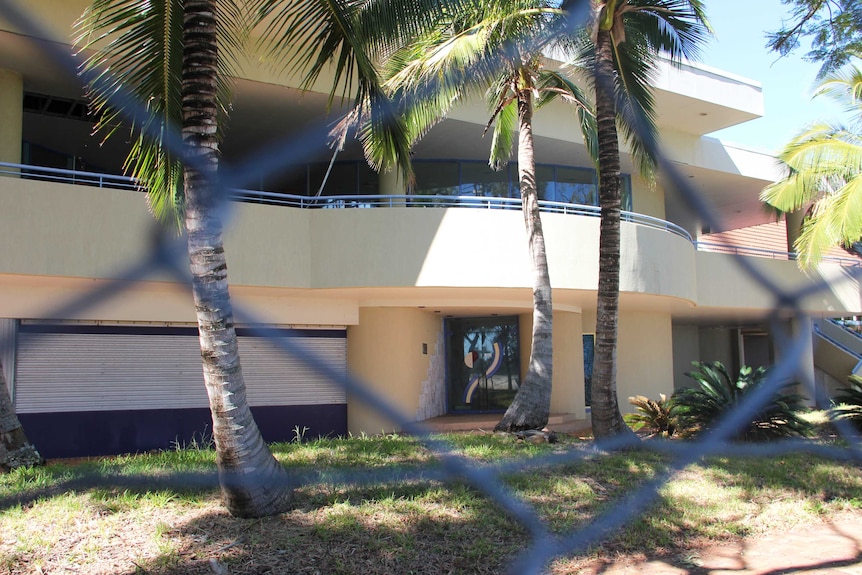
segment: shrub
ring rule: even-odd
[[[835,397],[833,397],[833,406],[829,412],[830,419],[834,421],[839,420],[844,420],[853,424],[857,429],[862,430],[862,377],[855,375],[850,375],[848,379],[849,387],[839,389]]]
[[[637,409],[637,413],[623,415],[626,422],[634,431],[645,431],[650,436],[671,437],[676,429],[676,425],[673,400],[668,398],[665,394],[660,394],[658,402],[641,395],[627,398],[629,402]]]
[[[710,427],[741,404],[766,381],[768,371],[761,367],[754,369],[744,365],[740,370],[737,378],[732,378],[723,364],[719,362],[692,362],[696,369],[686,374],[697,382],[698,387],[682,389],[673,396],[680,428],[690,435]],[[800,415],[807,410],[803,396],[785,390],[794,384],[788,381],[768,403],[761,407],[748,424],[740,429],[733,439],[748,441],[761,441],[785,437],[806,436],[811,432],[811,424]]]

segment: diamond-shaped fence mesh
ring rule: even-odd
[[[278,329],[248,328],[256,337],[270,337],[281,353],[299,359],[305,367],[334,382],[349,393],[352,401],[359,401],[394,422],[396,427],[419,438],[435,455],[439,463],[418,469],[390,468],[326,474],[326,482],[347,485],[362,485],[370,482],[414,480],[469,483],[530,533],[530,542],[511,567],[512,573],[541,573],[553,558],[586,550],[634,520],[655,503],[663,486],[681,469],[711,455],[761,457],[803,452],[840,460],[860,460],[860,443],[851,426],[837,421],[836,427],[845,441],[826,443],[798,440],[756,444],[736,443],[732,438],[788,380],[800,381],[820,407],[827,408],[830,400],[799,362],[810,346],[810,332],[789,333],[786,327],[788,317],[807,322],[802,303],[808,297],[835,287],[825,280],[810,282],[803,288],[790,290],[776,282],[748,257],[736,256],[736,263],[774,302],[772,313],[762,321],[771,324],[779,355],[765,385],[708,432],[688,441],[643,442],[632,436],[559,451],[551,455],[484,465],[457,454],[457,450],[416,421],[415,414],[405,414],[359,379],[309,352],[290,338],[279,337]],[[506,483],[506,477],[539,469],[551,469],[625,448],[659,451],[669,458],[665,470],[641,485],[584,525],[565,533],[553,532],[530,502],[516,494]],[[53,318],[77,317],[92,307],[120,299],[140,281],[157,276],[188,286],[190,280],[184,239],[175,237],[153,224],[151,234],[138,240],[149,247],[144,256],[112,274],[114,280],[102,282],[83,296],[58,306],[46,301],[40,317]],[[274,143],[242,165],[225,166],[223,217],[229,229],[236,198],[264,203],[288,202],[265,193],[242,193],[234,191],[279,169],[282,158],[289,157],[298,164],[310,154],[308,140],[321,141],[329,129],[322,123],[297,136]],[[80,81],[77,67],[65,41],[49,41],[53,36],[23,4],[1,0],[0,16],[21,31],[20,40],[30,50],[38,51],[67,72],[70,81]],[[178,475],[166,477],[90,476],[68,481],[60,489],[95,487],[102,485],[168,487],[174,485],[215,485],[215,474]],[[659,166],[667,184],[697,213],[704,225],[716,230],[722,227],[715,210],[702,198],[674,163],[662,157]],[[127,178],[72,171],[76,183],[112,187],[133,186]],[[235,304],[234,311],[238,325],[266,325],[260,314]],[[68,171],[43,169],[37,175],[44,180],[68,181]],[[292,480],[294,486],[320,480],[313,469]],[[182,150],[177,133],[166,141],[176,150]],[[496,207],[520,209],[518,204],[501,201]],[[14,239],[7,238],[6,250],[14,249]],[[18,173],[19,167],[9,165],[3,170]],[[7,351],[15,342],[7,340],[1,343]],[[549,205],[549,209],[569,210],[575,208]],[[293,208],[307,208],[298,199]],[[397,201],[381,196],[376,202]],[[138,113],[148,113],[143,104]],[[851,271],[858,278],[858,266]],[[345,203],[358,201],[347,197]]]

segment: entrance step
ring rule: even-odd
[[[421,422],[434,432],[483,431],[492,431],[494,427],[502,417],[502,413],[463,414],[438,416]],[[551,414],[547,427],[555,432],[576,434],[580,436],[589,435],[591,431],[590,420],[577,418],[574,414]]]

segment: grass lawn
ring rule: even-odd
[[[214,452],[198,448],[53,465],[0,476],[0,573],[167,574],[193,573],[272,574],[316,574],[503,573],[530,543],[529,534],[480,492],[461,481],[443,483],[432,478],[438,463],[412,437],[390,436],[274,445],[275,456],[300,480],[292,512],[260,520],[233,519],[221,507],[213,480]],[[646,513],[583,554],[558,558],[550,567],[551,573],[573,573],[588,560],[625,554],[652,556],[683,554],[702,545],[731,538],[790,530],[846,512],[862,512],[862,470],[859,466],[798,453],[770,458],[717,457],[678,472]],[[666,469],[668,457],[647,450],[612,454],[590,452],[590,443],[564,437],[558,445],[529,445],[498,435],[449,435],[454,451],[479,466],[517,460],[506,477],[507,486],[534,507],[554,534],[589,524],[597,515],[617,505],[628,492]],[[578,449],[585,456],[564,465],[530,466],[530,458],[561,456]],[[370,474],[398,469],[399,480],[382,481]],[[348,474],[367,479],[357,485],[345,485],[341,478]],[[420,470],[428,470],[430,478],[419,477]]]

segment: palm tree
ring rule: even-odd
[[[823,122],[809,126],[787,144],[779,157],[786,170],[784,178],[766,187],[761,194],[761,200],[784,212],[807,209],[801,232],[794,244],[799,265],[804,268],[815,267],[829,247],[838,245],[850,246],[862,239],[862,133],[858,124],[846,126]],[[855,114],[854,121],[862,120],[862,71],[855,63],[848,68],[828,74],[814,95],[829,95],[842,103]]]
[[[285,469],[275,460],[261,436],[248,407],[228,289],[227,272],[219,213],[223,198],[216,183],[219,158],[218,138],[221,67],[225,60],[218,47],[238,48],[242,21],[238,7],[225,0],[173,0],[152,3],[145,0],[97,0],[80,21],[78,46],[91,47],[97,39],[108,42],[86,59],[82,71],[94,76],[89,87],[91,100],[96,110],[102,112],[101,129],[120,118],[132,116],[139,135],[125,167],[146,186],[155,215],[183,223],[187,238],[194,299],[197,312],[204,377],[212,415],[218,467],[224,503],[233,516],[256,517],[277,513],[287,508],[291,495]],[[182,146],[171,145],[170,137],[177,126],[182,126]],[[137,100],[151,107],[143,117],[133,115]],[[126,88],[135,99],[127,97]]]
[[[540,0],[466,2],[459,12],[438,20],[435,26],[411,45],[391,56],[386,63],[391,75],[386,85],[403,108],[403,115],[414,142],[444,116],[455,103],[480,90],[487,90],[492,113],[487,129],[494,124],[490,164],[495,170],[507,166],[514,142],[514,133],[518,135],[518,171],[523,214],[533,274],[533,318],[530,359],[526,375],[512,403],[495,429],[508,431],[542,428],[549,419],[552,378],[552,294],[538,201],[532,123],[534,108],[559,96],[576,103],[587,145],[595,142],[593,117],[585,97],[574,83],[558,72],[543,68],[542,50],[551,47],[571,49],[570,37],[556,34],[564,14],[551,3]]]
[[[29,443],[14,409],[5,377],[0,364],[0,472],[5,472],[20,467],[31,467],[45,462],[33,445]]]
[[[621,188],[618,122],[638,164],[642,175],[649,181],[654,173],[656,132],[650,81],[660,54],[675,62],[695,58],[700,44],[710,32],[701,0],[592,0],[591,35],[595,48],[590,58],[593,75],[599,157],[599,196],[601,213],[597,305],[597,317],[591,402],[592,427],[595,437],[603,438],[627,431],[619,407],[616,384],[616,361],[619,308],[620,233]]]
[[[410,160],[410,138],[403,120],[382,84],[380,64],[389,55],[410,43],[449,13],[459,13],[465,0],[251,0],[259,17],[261,44],[277,62],[284,62],[288,72],[302,74],[302,89],[310,89],[325,71],[333,73],[329,104],[339,97],[353,97],[352,109],[332,131],[332,139],[337,148],[343,146],[349,133],[360,126],[355,135],[362,145],[369,165],[376,171],[395,169],[400,171],[406,182],[412,181],[412,168]]]

